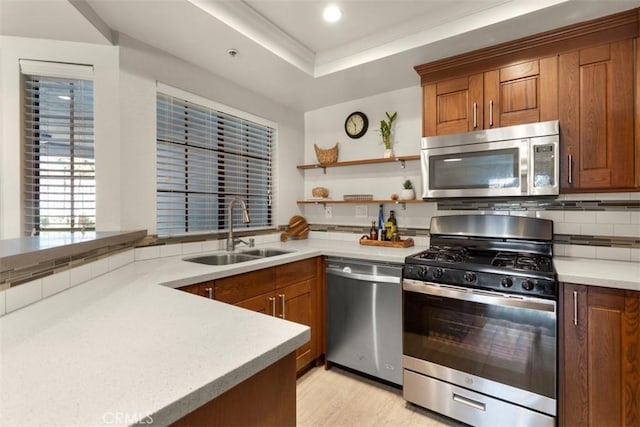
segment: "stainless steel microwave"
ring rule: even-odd
[[[421,154],[422,199],[469,197],[558,196],[559,191],[559,125],[558,120],[505,127],[466,133],[422,138]]]

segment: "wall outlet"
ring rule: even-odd
[[[355,210],[355,217],[359,218],[368,217],[368,207],[365,205],[356,205]]]
[[[330,206],[325,206],[324,211],[325,209],[325,218],[332,218],[332,207]]]

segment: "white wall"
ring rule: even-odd
[[[307,112],[305,116],[305,164],[317,163],[314,144],[326,149],[339,142],[339,161],[357,160],[383,157],[384,149],[379,130],[380,120],[386,119],[385,112],[398,113],[393,136],[393,148],[395,156],[414,155],[419,154],[421,133],[421,86],[416,86],[385,93]],[[342,200],[345,194],[372,194],[375,199],[390,199],[391,194],[400,193],[404,180],[410,179],[420,197],[420,170],[418,161],[407,161],[404,170],[398,162],[330,168],[324,174],[322,169],[311,169],[300,172],[304,180],[304,198],[311,198],[311,189],[317,186],[327,187],[330,192],[329,197],[335,200]],[[331,205],[331,217],[326,216],[324,205],[301,205],[301,210],[309,222],[320,224],[365,225],[377,218],[378,205]],[[427,228],[429,219],[435,213],[435,204],[431,203],[406,204],[406,210],[400,205],[385,205],[385,218],[391,208],[397,211],[399,226]],[[353,111],[365,112],[369,120],[369,129],[363,137],[355,140],[348,137],[343,129],[346,118]],[[367,209],[366,216],[356,217],[356,209]]]
[[[14,37],[0,36],[1,49],[0,74],[0,101],[2,121],[0,169],[0,238],[4,239],[20,237],[23,223],[21,208],[22,187],[21,160],[21,124],[19,59],[26,59],[73,63],[90,64],[94,66],[94,87],[95,103],[94,108],[95,132],[97,213],[96,226],[100,230],[118,230],[120,225],[120,187],[118,97],[118,60],[117,47]]]
[[[303,183],[295,166],[303,162],[304,117],[302,113],[290,110],[237,85],[124,35],[119,35],[119,46],[104,46],[47,40],[10,37],[0,37],[2,48],[0,52],[0,122],[2,126],[0,153],[0,239],[21,237],[21,196],[20,76],[18,62],[19,58],[89,64],[94,65],[97,210],[96,227],[99,231],[145,229],[151,234],[156,232],[155,131],[156,80],[269,120],[278,124],[277,143],[274,159],[275,179],[274,198],[275,224],[286,224],[290,216],[299,212],[295,201],[303,196]]]
[[[295,165],[303,161],[303,148],[302,144],[304,124],[302,113],[290,110],[237,85],[124,35],[119,36],[120,51],[121,129],[122,153],[122,229],[148,229],[151,234],[155,233],[155,188],[155,125],[156,81],[181,89],[269,120],[278,124],[277,141],[274,158],[275,182],[274,188],[275,224],[286,224],[291,216],[297,212],[295,200],[302,196],[302,181],[298,179]]]

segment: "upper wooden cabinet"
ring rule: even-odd
[[[557,82],[558,72],[556,56],[514,64],[486,72],[441,81],[423,86],[423,135],[428,136],[448,134],[557,119]]]
[[[634,40],[629,39],[571,51],[559,55],[559,76],[561,83],[559,90],[559,114],[561,135],[562,175],[561,185],[566,190],[630,189],[636,186],[638,177],[635,167],[634,118]]]
[[[561,192],[627,191],[640,189],[640,23],[640,9],[633,9],[613,15],[569,26],[429,63],[416,66],[423,87],[423,136],[455,133],[541,121],[559,119],[561,136]]]

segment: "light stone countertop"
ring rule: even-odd
[[[309,339],[309,330],[304,326],[259,314],[175,290],[171,288],[246,272],[322,255],[401,263],[406,256],[425,250],[425,245],[402,249],[361,246],[355,241],[312,239],[303,241],[273,242],[259,246],[292,250],[289,254],[226,266],[208,266],[183,261],[183,255],[138,261],[0,318],[0,425],[127,425],[149,416],[161,425],[173,422],[246,379],[295,349]],[[638,290],[639,267],[637,263],[556,257],[555,262],[560,281]]]
[[[599,260],[582,258],[560,257],[554,257],[554,262],[558,275],[558,280],[562,282],[615,288],[629,290],[640,291],[640,263],[634,262],[607,260]]]

